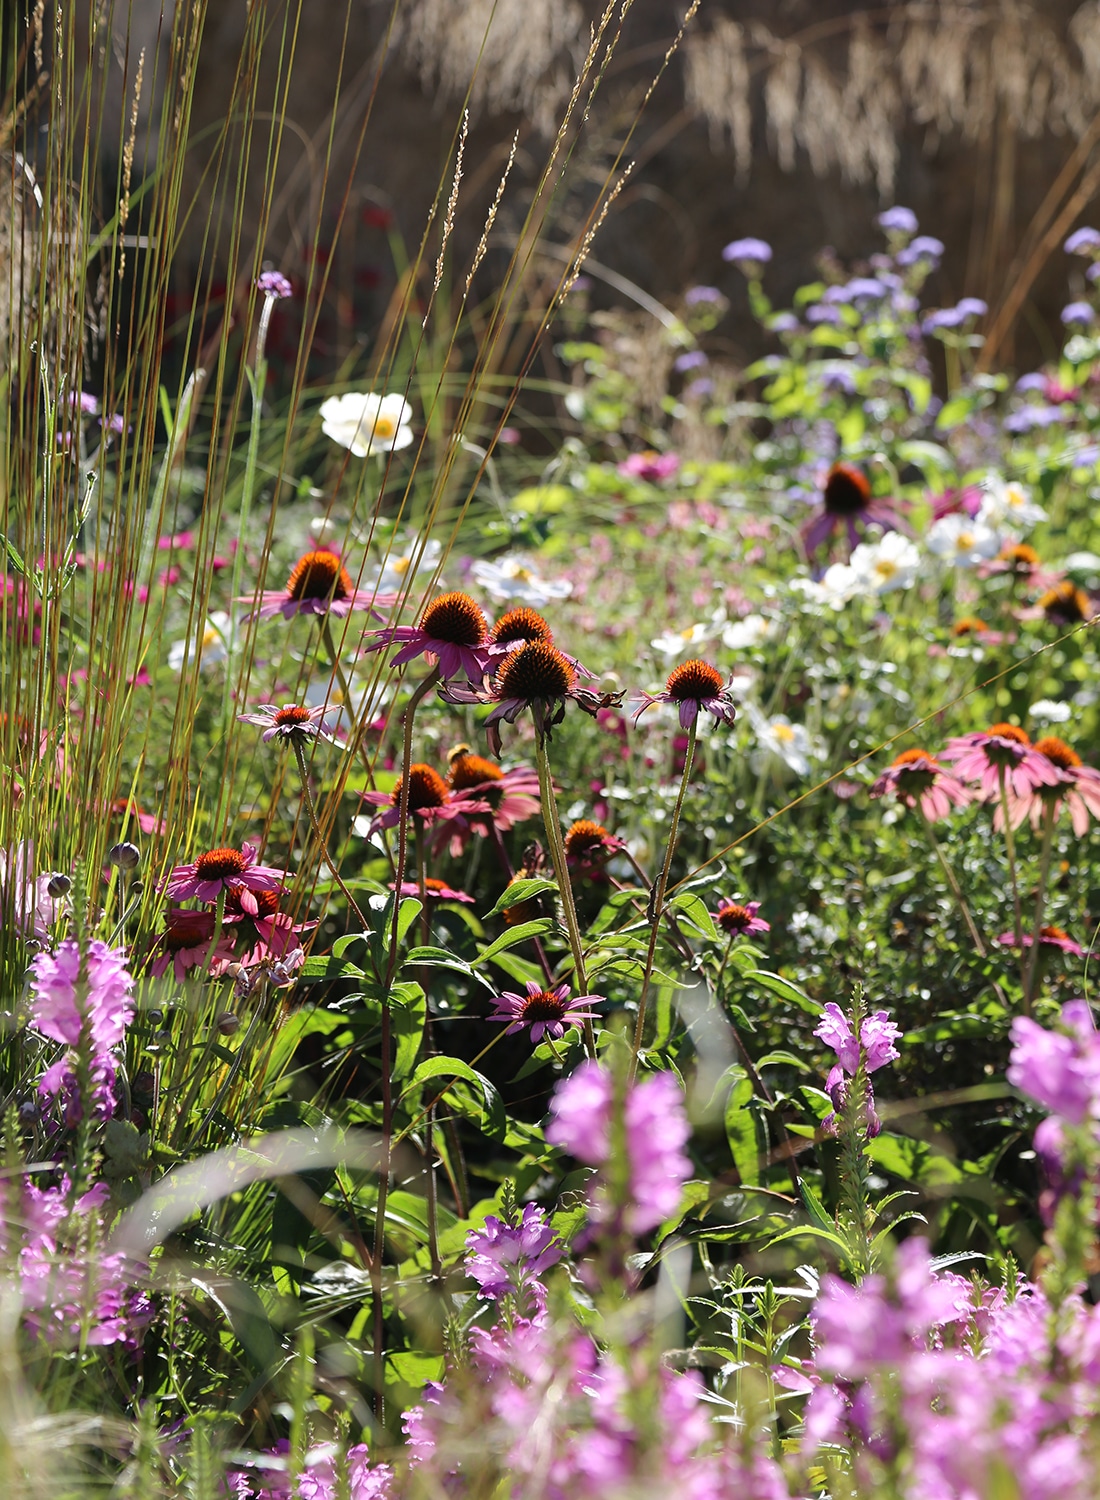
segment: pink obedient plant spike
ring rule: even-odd
[[[389,1500],[396,1495],[393,1470],[388,1464],[371,1464],[367,1444],[358,1444],[348,1447],[346,1457],[346,1491],[338,1474],[334,1449],[331,1443],[308,1449],[304,1456],[303,1468],[292,1489],[286,1463],[290,1444],[284,1438],[265,1456],[275,1461],[270,1464],[257,1463],[255,1468],[230,1471],[227,1476],[228,1493],[235,1500],[337,1500],[345,1494],[349,1500]]]
[[[1068,1003],[1062,1010],[1062,1030],[1047,1030],[1029,1018],[1017,1017],[1011,1025],[1012,1050],[1006,1076],[1011,1084],[1070,1125],[1081,1125],[1087,1118],[1100,1119],[1100,1038],[1094,1026],[1090,1006],[1082,1000]]]
[[[80,1118],[89,1101],[81,1100],[75,1087],[81,1064],[85,1067],[93,1089],[92,1108],[103,1118],[114,1110],[115,1054],[133,1013],[131,994],[134,983],[128,971],[125,949],[115,949],[96,939],[87,943],[83,953],[75,939],[65,939],[54,953],[41,952],[33,960],[29,1020],[40,1034],[65,1045],[68,1050],[42,1077],[38,1089],[44,1097],[66,1096],[63,1101],[71,1124]]]
[[[600,1176],[589,1193],[593,1223],[621,1226],[630,1234],[641,1235],[659,1226],[675,1212],[681,1200],[683,1187],[693,1168],[683,1149],[691,1136],[681,1086],[672,1073],[655,1073],[627,1087],[622,1105],[622,1121],[630,1179],[624,1204],[612,1201],[610,1184]],[[587,1164],[601,1169],[610,1159],[615,1107],[615,1091],[611,1075],[596,1062],[586,1061],[558,1086],[551,1101],[551,1121],[545,1137]]]
[[[821,1021],[813,1034],[823,1041],[837,1053],[839,1065],[844,1072],[853,1076],[858,1069],[860,1050],[850,1021],[837,1004],[830,1002],[824,1006]],[[878,1011],[864,1018],[861,1024],[860,1033],[867,1073],[876,1071],[889,1062],[897,1059],[900,1055],[893,1043],[901,1034],[900,1028],[888,1019],[886,1011]]]
[[[538,1205],[529,1202],[513,1223],[492,1215],[487,1216],[483,1229],[470,1231],[466,1237],[467,1254],[464,1262],[466,1273],[479,1284],[479,1297],[496,1302],[508,1295],[526,1296],[539,1308],[545,1307],[545,1290],[538,1279],[564,1256],[564,1247]]]

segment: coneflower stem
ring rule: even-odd
[[[1007,786],[1005,768],[999,765],[998,770],[999,788],[1007,859],[1013,895],[1015,926],[1015,945],[1019,951],[1022,947],[1022,932],[1023,928],[1022,911],[1016,865],[1014,832],[1011,822],[1007,794]]]
[[[1023,993],[1023,1009],[1025,1016],[1030,1014],[1040,965],[1042,921],[1044,913],[1045,895],[1051,860],[1053,828],[1056,814],[1056,804],[1052,799],[1044,803],[1043,813],[1040,869],[1036,897],[1032,950],[1027,967]]]
[[[302,798],[312,833],[317,842],[318,852],[328,865],[334,880],[347,901],[362,929],[366,930],[366,920],[327,852],[327,841],[320,827],[309,786],[307,767],[301,738],[296,734],[291,736],[302,790]]]
[[[575,971],[576,993],[581,995],[587,994],[587,982],[580,929],[569,875],[556,798],[546,748],[546,737],[536,728],[536,760],[539,778],[542,813],[553,865],[556,873]],[[585,1018],[582,1023],[586,1050],[590,1059],[595,1059],[596,1053],[594,1030],[591,1019]]]
[[[921,817],[931,844],[940,864],[951,891],[955,898],[979,957],[986,957],[986,947],[967,904],[960,885],[934,833],[931,823]]]
[[[389,953],[382,987],[380,1052],[379,1061],[382,1101],[381,1139],[374,1250],[371,1267],[374,1406],[380,1425],[385,1420],[385,1396],[383,1362],[384,1334],[384,1312],[382,1290],[382,1271],[385,1246],[385,1222],[390,1168],[393,1107],[391,1071],[392,1023],[390,993],[398,965],[400,908],[408,851],[408,829],[413,728],[416,709],[438,680],[438,670],[433,670],[415,689],[405,710],[403,741],[403,771],[399,802],[398,847]],[[331,640],[325,616],[326,637]]]
[[[650,934],[637,1014],[628,1079],[633,1083],[643,1042],[647,1002],[671,866],[677,840],[679,822],[692,770],[697,733],[697,718],[691,722],[679,790],[673,811],[666,850],[660,873],[650,896],[648,911]]]

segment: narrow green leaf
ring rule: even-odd
[[[540,918],[519,925],[510,929],[481,951],[473,966],[476,967],[523,942],[546,933],[552,928],[553,924],[549,918]]]
[[[808,996],[790,981],[771,971],[759,969],[753,969],[744,976],[748,982],[767,990],[788,1001],[809,1014],[819,1016],[822,1012],[822,1006]]]
[[[510,883],[488,915],[493,916],[549,891],[557,891],[558,887],[555,881],[542,878],[528,878],[516,880]]]

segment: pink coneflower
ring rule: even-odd
[[[474,814],[488,814],[491,810],[487,801],[451,791],[441,775],[431,765],[415,763],[409,767],[408,812],[424,829],[441,820],[467,819]],[[369,831],[372,837],[379,830],[398,825],[401,816],[402,782],[400,780],[392,793],[366,792],[362,798],[371,805],[385,809],[372,820]]]
[[[595,1018],[595,1012],[577,1008],[589,1003],[603,1003],[604,996],[586,995],[569,1000],[569,986],[564,983],[549,989],[543,989],[536,982],[528,981],[525,995],[506,992],[494,1000],[496,1010],[488,1019],[510,1022],[504,1035],[514,1034],[529,1026],[531,1043],[538,1044],[544,1036],[554,1040],[560,1039],[568,1026],[579,1026],[582,1021]]]
[[[243,886],[231,885],[227,890],[224,918],[226,926],[238,925],[248,951],[242,962],[249,968],[268,958],[283,959],[299,947],[299,937],[317,926],[316,922],[295,923],[289,915],[281,911],[279,905],[282,892],[271,890],[248,893]],[[245,898],[249,896],[256,909],[252,911]]]
[[[291,571],[284,590],[262,592],[255,614],[260,619],[281,615],[288,620],[299,614],[346,616],[353,608],[371,611],[381,618],[381,611],[392,606],[396,596],[380,595],[376,598],[373,594],[355,589],[350,576],[337,554],[324,548],[302,554]],[[234,602],[252,603],[251,596],[245,596]]]
[[[494,761],[472,753],[468,746],[460,746],[450,752],[447,782],[451,792],[488,806],[488,812],[465,815],[451,820],[446,830],[440,830],[439,845],[447,841],[451,856],[459,857],[473,835],[487,837],[494,827],[501,832],[508,831],[518,823],[540,815],[541,803],[537,772],[529,766],[519,766],[506,770]]]
[[[149,951],[148,964],[150,975],[161,978],[171,966],[175,980],[182,983],[191,970],[203,966],[210,954],[213,969],[233,960],[233,943],[230,936],[223,934],[212,956],[210,950],[214,934],[215,918],[213,911],[187,908],[170,908],[165,916],[165,928],[156,938]]]
[[[493,727],[502,720],[513,723],[525,709],[531,709],[538,734],[547,736],[553,726],[563,719],[566,699],[571,699],[593,716],[598,709],[617,705],[621,694],[599,694],[577,687],[577,665],[550,642],[540,639],[530,641],[505,657],[497,671],[491,688],[475,692],[448,685],[440,694],[447,702],[496,704],[486,722],[492,748],[499,748],[499,737]]]
[[[730,686],[724,682],[721,673],[706,661],[691,659],[676,667],[668,676],[665,692],[656,695],[640,693],[641,705],[633,716],[635,725],[642,713],[655,704],[668,703],[678,707],[681,728],[688,729],[695,723],[701,710],[707,710],[719,723],[732,724],[736,717],[736,708],[730,695]]]
[[[761,934],[770,931],[770,923],[757,916],[760,906],[759,902],[753,901],[738,903],[725,897],[720,902],[714,917],[717,924],[723,931],[732,936]]]
[[[463,891],[451,887],[443,880],[433,877],[426,877],[423,884],[423,894],[430,901],[452,901],[468,904],[474,904],[474,897]],[[402,897],[412,897],[419,898],[421,894],[421,884],[415,880],[408,880],[402,883],[401,890]],[[394,888],[391,882],[390,889]]]
[[[1010,824],[1015,829],[1029,816],[1034,829],[1040,827],[1045,809],[1052,806],[1055,819],[1064,805],[1069,808],[1074,835],[1081,838],[1088,830],[1090,815],[1100,820],[1100,771],[1084,765],[1079,755],[1056,736],[1048,736],[1036,742],[1033,748],[1036,754],[1048,760],[1058,773],[1057,782],[1040,787],[1028,797],[1011,796],[1009,800]]]
[[[508,610],[495,622],[490,633],[490,639],[494,644],[514,648],[531,641],[538,640],[553,644],[553,636],[551,628],[541,614],[527,606],[517,606]]]
[[[660,453],[653,450],[646,450],[630,455],[617,465],[617,471],[622,476],[640,479],[655,484],[673,476],[680,468],[680,458],[674,453]]]
[[[228,847],[218,848],[201,854],[193,863],[175,867],[161,888],[168,896],[183,900],[194,898],[207,903],[214,903],[222,892],[238,885],[242,891],[240,899],[245,911],[254,916],[258,910],[256,893],[277,891],[287,880],[287,872],[256,864],[256,847],[246,842],[240,850]]]
[[[1062,626],[1073,625],[1091,620],[1095,612],[1091,597],[1069,579],[1065,579],[1050,589],[1038,600],[1037,607],[1050,622]]]
[[[821,511],[802,526],[802,538],[807,553],[813,553],[840,526],[845,527],[851,547],[858,545],[863,528],[871,522],[886,530],[899,529],[900,521],[895,508],[889,501],[873,498],[867,477],[854,465],[838,462],[830,469],[823,486]]]
[[[564,836],[564,844],[567,866],[583,875],[601,875],[609,859],[625,848],[623,841],[608,832],[602,824],[590,819],[574,821]]]
[[[955,514],[966,514],[973,520],[980,510],[983,498],[983,491],[979,486],[971,485],[958,490],[950,488],[939,494],[929,496],[933,521],[939,520],[948,515]]]
[[[463,672],[471,684],[477,686],[483,681],[492,659],[504,649],[491,643],[485,615],[475,601],[464,593],[455,591],[440,596],[427,606],[418,626],[398,626],[372,632],[374,639],[362,648],[367,651],[380,650],[394,643],[402,646],[390,665],[401,666],[422,655],[428,655],[437,659],[440,675],[446,680]]]
[[[959,778],[948,771],[927,751],[914,748],[901,753],[873,784],[870,793],[871,798],[879,798],[889,791],[911,809],[919,805],[923,816],[930,823],[946,817],[954,807],[963,807],[971,801],[972,794]]]
[[[265,743],[275,737],[300,740],[315,739],[322,735],[324,718],[328,713],[339,713],[339,706],[327,707],[323,704],[312,709],[302,705],[286,704],[279,708],[272,704],[261,704],[257,713],[238,714],[238,720],[264,728],[262,739]]]
[[[981,799],[987,801],[999,799],[1002,774],[1007,794],[1012,797],[1030,797],[1039,786],[1055,786],[1059,779],[1058,771],[1050,761],[1036,753],[1026,732],[1016,726],[1000,722],[984,732],[974,732],[953,738],[941,753],[942,759],[955,763],[959,779],[975,786]]]
[[[1084,950],[1081,945],[1069,937],[1065,930],[1055,925],[1045,925],[1040,928],[1039,939],[1041,949],[1056,948],[1067,954],[1080,957],[1084,955]],[[1016,935],[1012,932],[1005,932],[997,938],[998,943],[1007,946],[1018,946]],[[1026,948],[1034,945],[1034,934],[1024,933],[1018,942]]]

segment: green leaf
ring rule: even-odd
[[[766,1139],[761,1121],[755,1106],[752,1082],[742,1068],[734,1066],[727,1070],[727,1076],[734,1081],[726,1102],[724,1114],[725,1131],[733,1160],[743,1184],[757,1185],[761,1182],[762,1164],[766,1154]]]
[[[441,948],[428,946],[409,949],[405,957],[403,965],[415,965],[451,968],[466,974],[473,974],[469,963]]]
[[[830,1243],[837,1246],[846,1262],[849,1256],[849,1248],[845,1240],[833,1229],[825,1229],[808,1225],[789,1228],[775,1236],[763,1247],[764,1251],[783,1241],[804,1237],[810,1237],[826,1243]]]
[[[422,911],[424,904],[416,897],[405,897],[401,902],[397,919],[397,940],[399,944],[403,942],[412,924]]]
[[[540,918],[519,925],[508,930],[487,947],[481,950],[473,966],[476,967],[523,942],[546,933],[552,928],[553,924],[549,918]]]
[[[426,998],[421,986],[413,984],[394,985],[391,994],[399,1008],[395,1008],[392,1018],[392,1031],[394,1050],[391,1076],[394,1081],[400,1081],[409,1076],[415,1066],[423,1038],[426,1010]],[[398,991],[408,992],[403,1003],[396,999]]]
[[[452,1081],[463,1080],[473,1085],[481,1095],[483,1118],[481,1124],[492,1137],[501,1137],[506,1127],[506,1119],[502,1101],[498,1092],[490,1080],[463,1060],[448,1056],[434,1056],[423,1060],[416,1068],[410,1080],[409,1088],[442,1077],[449,1077]],[[449,1086],[441,1092],[445,1094],[451,1091]]]
[[[364,979],[364,971],[334,955],[311,956],[304,961],[296,976],[298,982],[310,983],[344,978],[353,979]]]
[[[795,1005],[804,1011],[816,1017],[822,1014],[822,1006],[813,1000],[791,982],[776,973],[760,969],[753,969],[744,975],[747,981],[771,992]]]
[[[557,882],[539,877],[515,880],[508,885],[498,901],[487,915],[493,916],[549,891],[558,891]]]
[[[680,892],[669,902],[669,906],[681,914],[707,938],[712,941],[717,941],[719,936],[712,917],[704,902],[697,896],[689,892]]]

